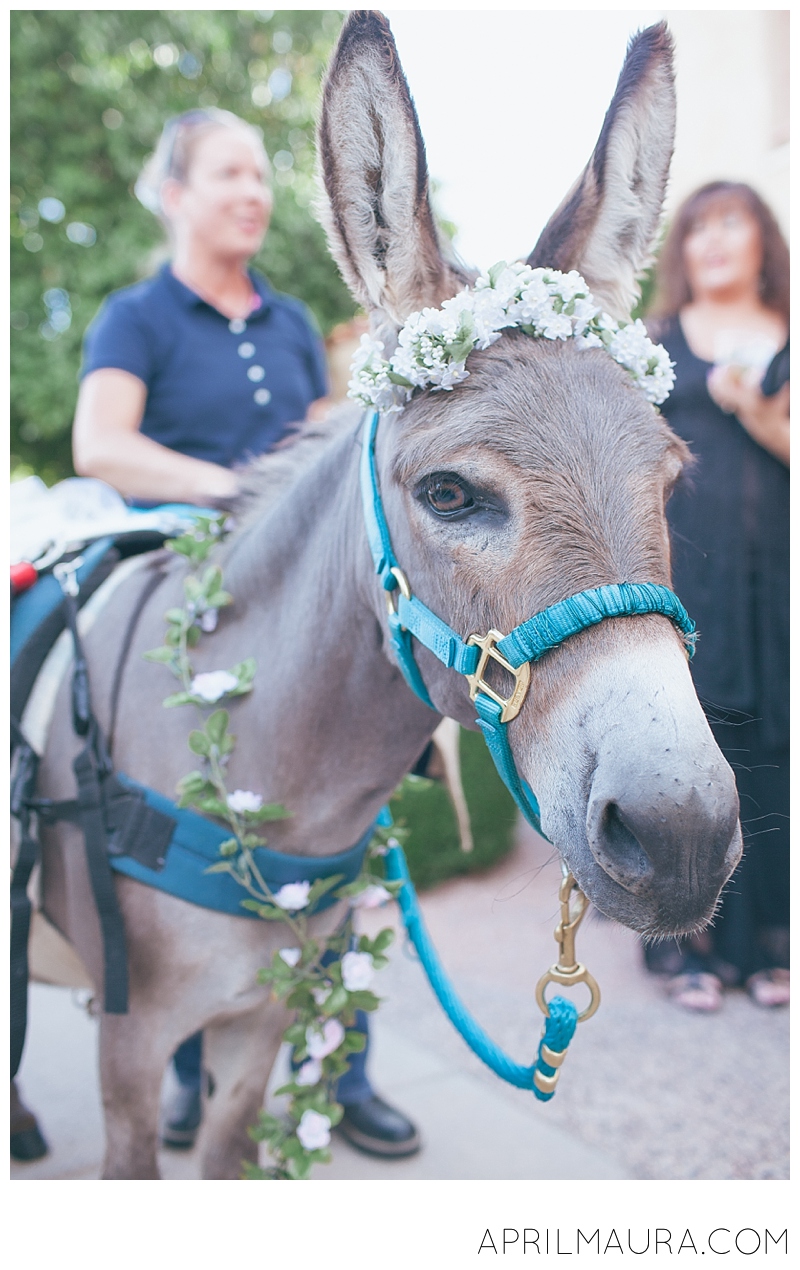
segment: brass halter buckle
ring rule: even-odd
[[[569,988],[583,982],[590,992],[590,1003],[578,1016],[578,1021],[585,1021],[595,1013],[600,1003],[600,990],[595,980],[585,967],[577,961],[575,953],[575,934],[585,914],[589,901],[580,889],[572,873],[566,872],[559,891],[561,919],[554,932],[554,937],[559,945],[559,956],[557,961],[540,979],[536,988],[536,1001],[544,1014],[549,1016],[549,1008],[544,995],[545,989],[550,981]],[[576,892],[576,904],[574,908],[570,907],[572,892]]]
[[[405,574],[399,567],[392,567],[390,571],[397,583],[397,589],[407,601],[412,598],[411,589]],[[396,613],[396,608],[393,591],[386,591],[385,594],[388,614],[392,615]]]
[[[527,661],[517,668],[512,666],[496,649],[496,644],[506,637],[500,632],[492,628],[484,637],[473,633],[467,640],[467,645],[477,645],[482,650],[475,673],[465,676],[469,684],[470,699],[474,700],[479,692],[483,693],[501,706],[502,710],[500,722],[506,723],[516,717],[523,705],[530,684],[530,665]],[[514,677],[515,685],[510,697],[503,699],[482,677],[490,659],[497,663]]]

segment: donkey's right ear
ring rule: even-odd
[[[528,261],[531,266],[580,271],[603,309],[619,320],[627,319],[639,294],[638,279],[651,260],[664,197],[675,133],[675,101],[671,35],[663,21],[640,32],[631,40],[614,96],[606,115],[597,145],[585,170],[544,229]]]
[[[386,17],[377,11],[355,10],[346,19],[330,64],[324,89],[318,135],[318,152],[324,192],[318,209],[334,257],[353,295],[369,310],[381,310],[399,327],[413,311],[428,305],[436,307],[459,290],[467,280],[454,265],[443,259],[430,205],[425,150],[415,110]]]

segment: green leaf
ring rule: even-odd
[[[205,731],[210,740],[216,745],[220,745],[226,732],[229,721],[229,715],[227,710],[223,709],[217,709],[206,719]]]
[[[195,729],[190,732],[188,739],[188,746],[192,752],[200,755],[207,756],[210,752],[210,742],[205,732],[200,730]]]
[[[214,609],[222,608],[230,605],[234,602],[233,597],[230,593],[224,590],[217,590],[208,596],[206,602],[208,607]]]
[[[396,372],[390,369],[387,373],[388,380],[397,385],[411,390],[414,386],[410,380]]]
[[[305,1026],[297,1023],[293,1023],[284,1031],[283,1038],[286,1042],[294,1046],[298,1046],[305,1043]]]
[[[292,817],[294,813],[287,809],[283,804],[277,803],[264,804],[258,812],[252,812],[245,813],[247,820],[253,823],[258,823],[268,821],[276,821]]]
[[[222,569],[217,565],[211,565],[204,572],[200,589],[207,598],[211,593],[220,589],[222,582]]]
[[[217,797],[213,796],[209,797],[196,798],[195,805],[203,812],[227,820],[230,814],[227,804]]]
[[[226,873],[231,873],[232,869],[230,863],[223,860],[207,867],[202,872],[209,874]],[[242,905],[246,905],[249,901],[242,901]]]
[[[177,693],[172,694],[165,698],[162,704],[166,708],[184,705],[193,703],[195,699],[191,693],[182,691]]]
[[[495,287],[500,276],[507,266],[507,262],[503,260],[495,263],[488,271],[488,276],[491,287]]]
[[[179,794],[196,793],[202,793],[207,787],[213,788],[205,775],[200,770],[194,770],[181,778],[177,784],[176,789]]]
[[[164,646],[144,652],[142,655],[143,659],[156,663],[167,664],[174,660],[174,649]]]
[[[165,545],[169,549],[179,554],[189,557],[194,556],[194,543],[188,535],[184,535],[180,537],[168,540]]]
[[[348,993],[342,986],[336,985],[322,1007],[323,1014],[330,1016],[337,1014],[348,1004]]]
[[[230,673],[234,675],[243,683],[252,681],[256,673],[257,665],[255,658],[248,658],[232,667]]]
[[[349,1001],[353,1008],[371,1012],[378,1008],[380,1000],[375,994],[366,990],[349,993]]]
[[[342,1047],[349,1053],[361,1052],[365,1048],[366,1040],[364,1033],[356,1030],[352,1030],[346,1032]]]
[[[314,881],[309,891],[308,902],[308,906],[310,907],[329,891],[338,885],[345,874],[337,874],[326,878],[319,878]]]
[[[388,927],[381,930],[373,941],[372,948],[373,954],[381,954],[394,942],[395,936],[395,931]]]

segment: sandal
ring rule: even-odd
[[[746,980],[746,990],[752,1001],[761,1008],[775,1008],[788,1005],[790,998],[790,975],[788,969],[778,968],[759,971]]]
[[[722,1006],[723,983],[716,975],[702,972],[688,972],[671,978],[666,988],[668,995],[681,1007],[693,1012],[709,1013],[718,1011]]]

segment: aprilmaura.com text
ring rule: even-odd
[[[587,1254],[595,1256],[618,1253],[640,1255],[651,1253],[702,1255],[706,1253],[723,1256],[732,1253],[742,1255],[769,1254],[788,1255],[788,1229],[778,1232],[750,1227],[735,1229],[719,1226],[709,1231],[675,1230],[667,1228],[632,1228],[583,1230],[579,1228],[535,1228],[531,1227],[486,1229],[477,1251],[488,1256],[532,1254],[563,1255]]]

